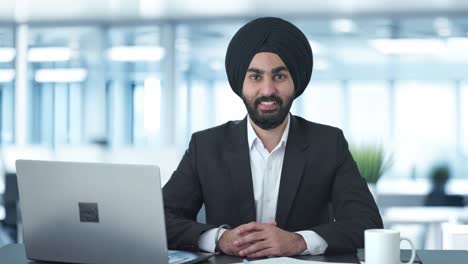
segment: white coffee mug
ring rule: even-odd
[[[412,251],[410,261],[404,264],[412,264],[416,256],[415,248],[413,244],[410,239],[404,237],[400,237],[400,232],[395,230],[383,229],[369,229],[365,231],[365,264],[400,264],[400,245],[401,241],[405,240],[411,245]]]

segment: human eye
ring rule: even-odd
[[[283,74],[275,74],[274,77],[275,80],[281,80],[286,78],[287,77]]]
[[[262,77],[258,74],[252,74],[251,76],[250,74],[250,79],[256,81],[260,80],[261,78]]]

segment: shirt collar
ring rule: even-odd
[[[255,132],[251,122],[252,122],[249,116],[247,117],[248,121],[247,130],[249,149],[251,150],[255,142],[257,141],[261,142],[261,140],[260,140]],[[275,148],[275,149],[283,144],[285,145],[287,141],[289,132],[290,124],[290,114],[288,114],[287,117],[287,123],[282,135],[280,142],[278,144]]]

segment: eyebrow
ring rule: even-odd
[[[280,66],[273,68],[271,71],[272,74],[274,74],[278,73],[282,71],[286,71],[289,72],[288,68],[285,66]],[[250,68],[246,71],[249,72],[251,72],[259,74],[264,74],[265,72],[265,70],[263,70],[256,68]]]
[[[284,66],[280,66],[278,67],[277,67],[271,70],[272,73],[274,74],[278,73],[282,71],[286,71],[289,72],[288,68]]]

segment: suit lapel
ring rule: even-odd
[[[229,130],[228,138],[233,140],[228,145],[225,155],[228,168],[231,179],[235,200],[239,207],[239,224],[247,223],[256,220],[255,204],[253,190],[252,176],[250,164],[250,156],[247,135],[247,118],[244,118],[241,122],[235,124],[233,128]]]
[[[286,146],[285,153],[281,175],[276,214],[276,219],[278,227],[282,228],[286,228],[289,212],[294,202],[295,194],[296,194],[302,178],[307,158],[304,152],[309,146],[305,133],[305,131],[300,128],[298,121],[292,114],[291,116],[290,123],[290,129]]]

